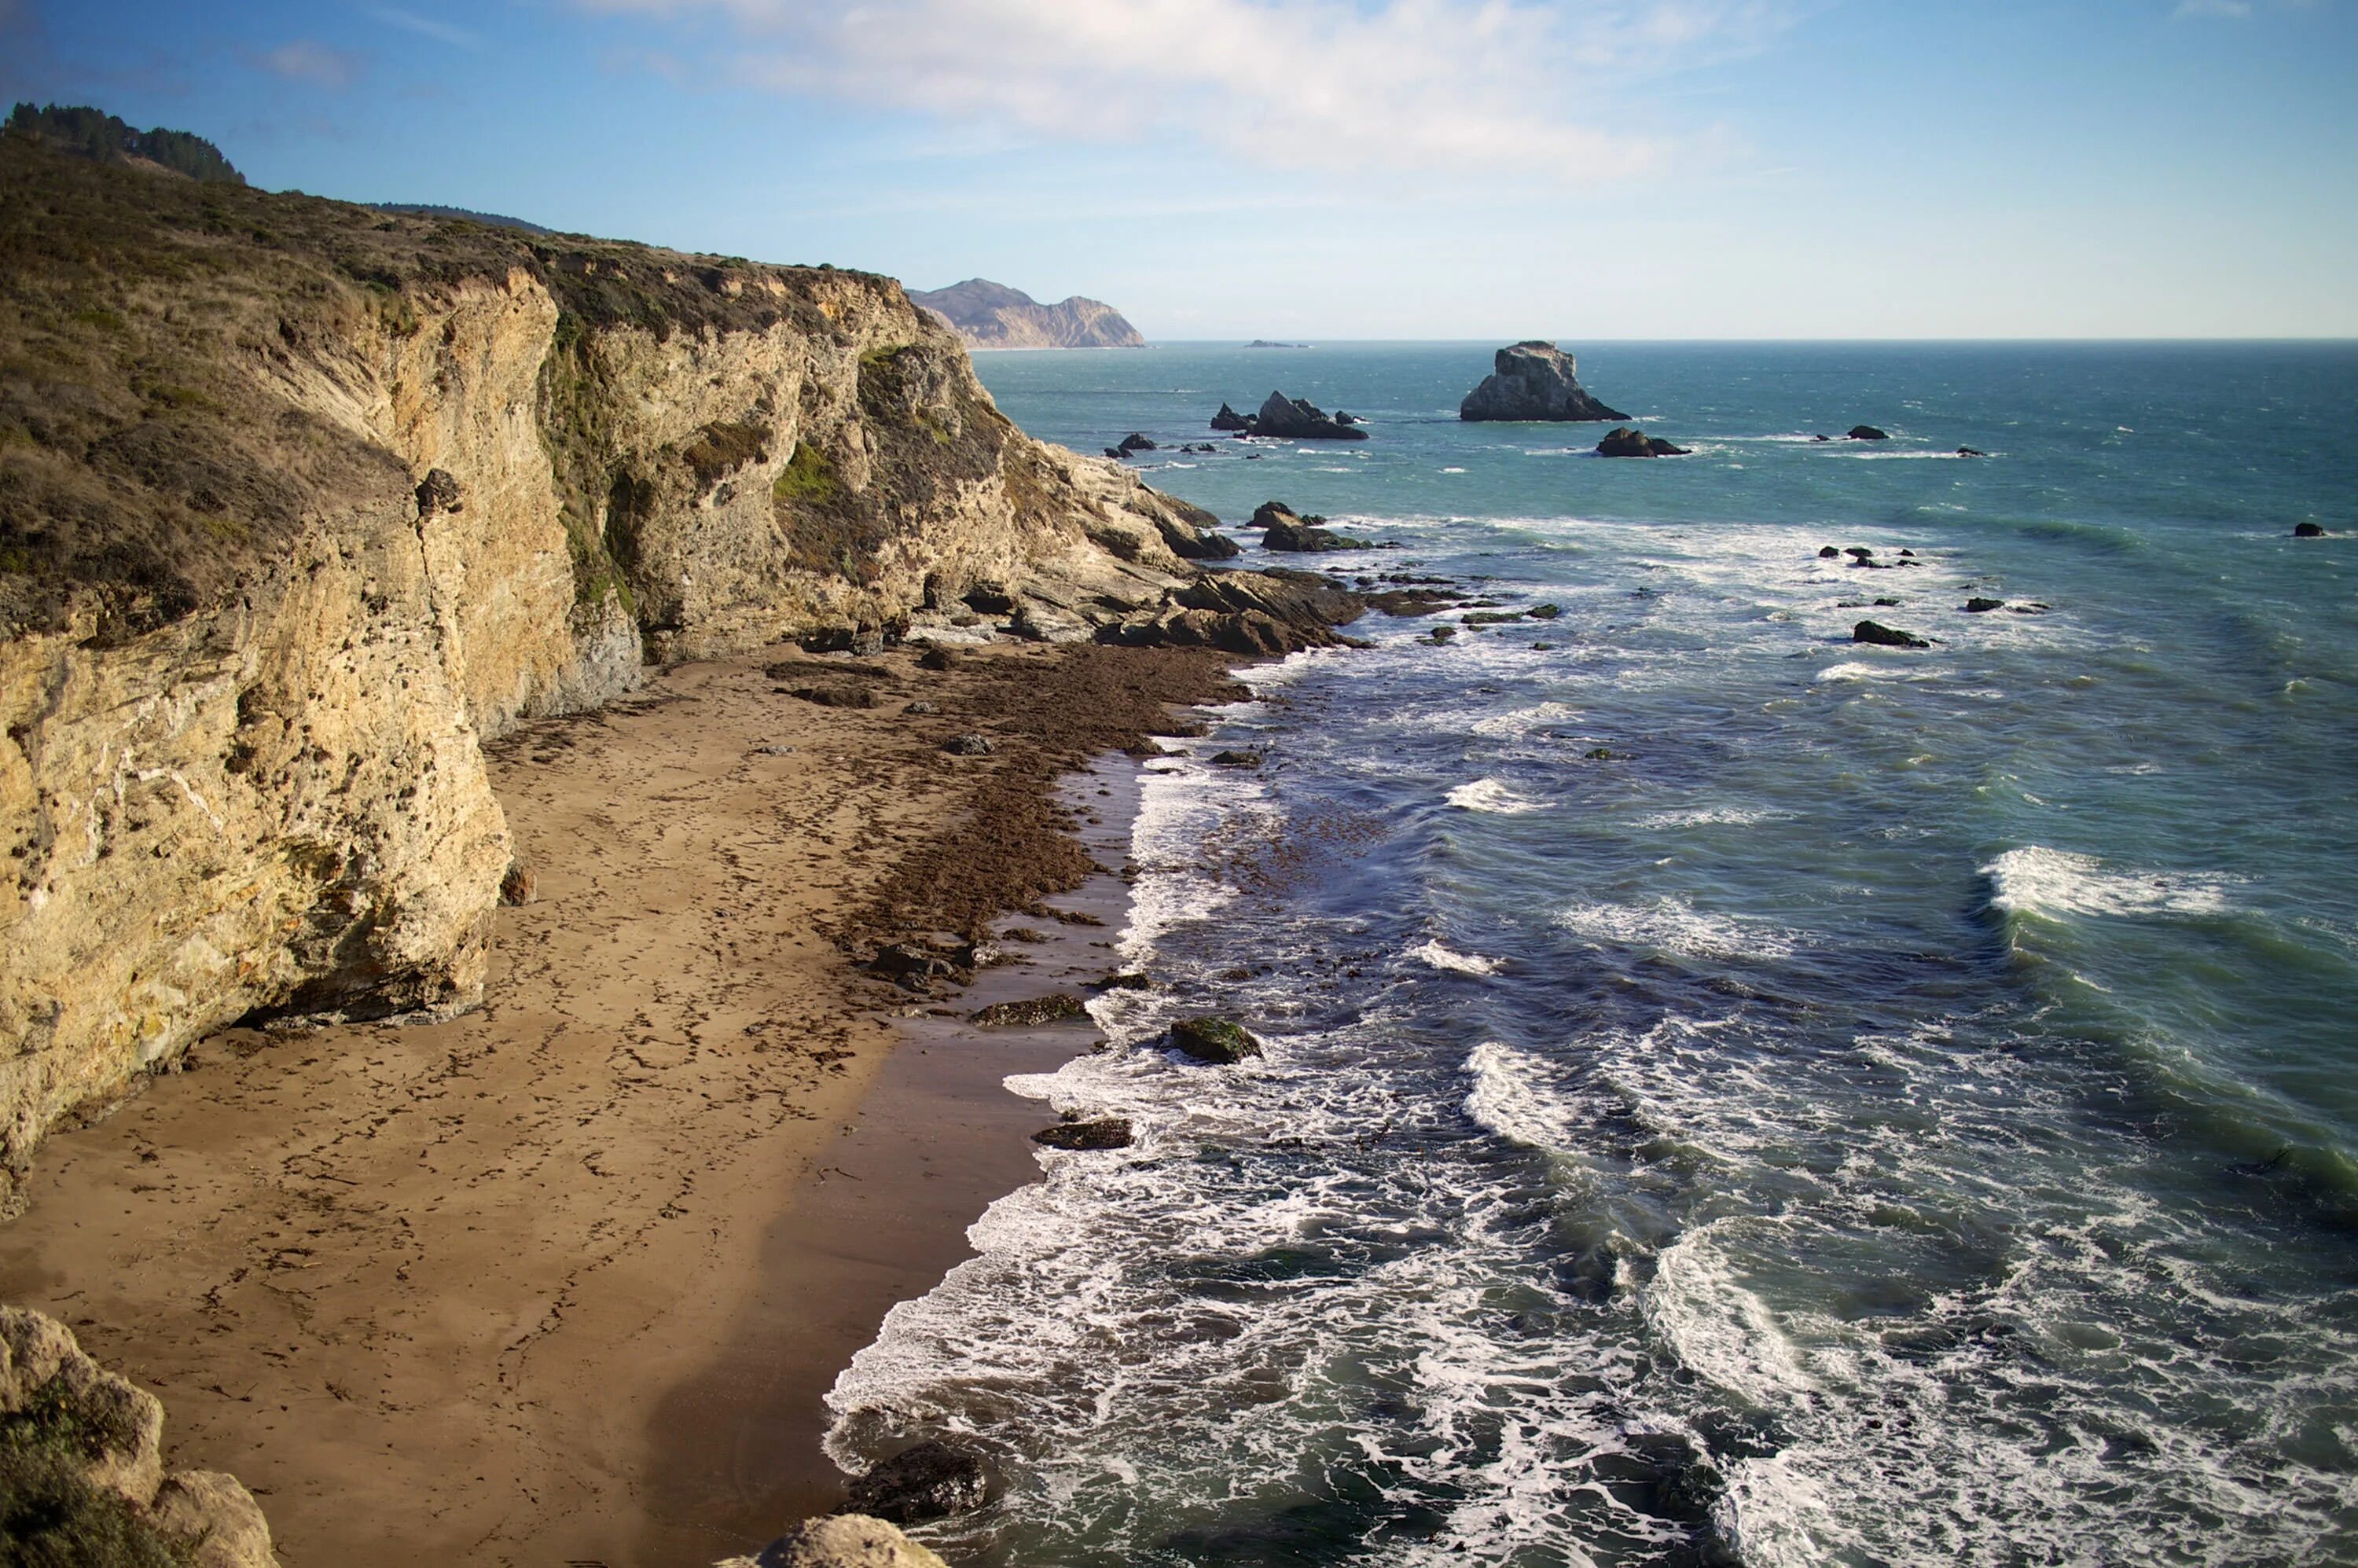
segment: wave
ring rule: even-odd
[[[1685,957],[1725,959],[1773,959],[1792,957],[1798,945],[1791,934],[1763,921],[1695,912],[1684,899],[1664,897],[1646,905],[1598,903],[1577,904],[1555,916],[1554,924],[1560,928],[1599,943],[1648,948]]]
[[[1419,959],[1434,969],[1476,976],[1494,975],[1501,968],[1502,960],[1476,956],[1460,954],[1448,948],[1436,938],[1408,949],[1406,957]]]
[[[2052,919],[2065,916],[2214,915],[2231,908],[2226,888],[2237,879],[2223,874],[2114,870],[2095,857],[2033,845],[2005,852],[1978,870],[1992,884],[1990,906],[2005,914],[2039,915]]]
[[[1446,797],[1448,804],[1460,809],[1483,814],[1514,816],[1532,814],[1546,809],[1542,804],[1522,797],[1496,778],[1484,778],[1450,789]]]
[[[1779,810],[1720,807],[1658,812],[1637,820],[1634,826],[1642,828],[1662,828],[1725,825],[1743,826],[1775,820],[1789,820],[1794,813]]]

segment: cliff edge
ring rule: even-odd
[[[1163,617],[1162,636],[1207,635],[1177,603],[1208,515],[1149,490],[1118,466],[1033,442],[995,409],[955,335],[885,278],[502,230],[82,161],[0,135],[0,1189],[51,1122],[237,1019],[458,1009],[481,993],[488,925],[511,849],[480,746],[525,719],[590,707],[636,687],[645,666],[956,611],[972,595],[1039,636],[1087,636],[1113,622]]]

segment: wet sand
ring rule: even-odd
[[[54,1136],[36,1158],[25,1216],[0,1228],[0,1294],[70,1322],[93,1355],[164,1397],[172,1464],[233,1470],[262,1498],[287,1563],[700,1563],[754,1544],[839,1495],[817,1447],[824,1390],[894,1301],[923,1292],[964,1252],[964,1227],[1033,1170],[1025,1134],[1053,1118],[998,1086],[1089,1044],[1086,1028],[982,1033],[962,1022],[968,1009],[1102,972],[1122,888],[1091,864],[1119,865],[1129,812],[1117,792],[1086,846],[1050,795],[1059,774],[1109,748],[1135,747],[1169,702],[1218,694],[1217,661],[1113,649],[1002,649],[936,674],[904,652],[869,661],[750,658],[673,670],[636,702],[524,730],[495,747],[492,773],[539,901],[502,912],[486,1005],[457,1019],[217,1035],[97,1125]],[[984,930],[1009,906],[1055,935],[930,1017],[903,1018],[914,998],[860,973],[849,957],[895,933]],[[878,687],[879,708],[819,707],[785,692],[814,678]],[[1108,908],[1104,928],[1045,922],[1042,900],[1066,893]],[[994,737],[993,757],[949,758],[940,741],[966,730]]]

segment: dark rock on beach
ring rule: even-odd
[[[1209,760],[1216,765],[1250,769],[1263,766],[1264,759],[1260,753],[1240,750],[1224,750],[1213,755]]]
[[[943,750],[950,754],[959,756],[979,756],[990,754],[995,749],[990,739],[979,733],[965,733],[951,738],[943,743]]]
[[[990,1476],[979,1455],[965,1448],[936,1440],[921,1443],[850,1480],[849,1490],[850,1506],[857,1511],[897,1524],[917,1523],[978,1509],[989,1499]]]
[[[1463,399],[1459,415],[1463,421],[1526,422],[1598,422],[1628,419],[1629,416],[1611,408],[1592,396],[1576,380],[1576,360],[1548,341],[1527,341],[1496,351],[1493,373]]]
[[[1108,1118],[1099,1119],[1059,1123],[1033,1133],[1032,1141],[1047,1147],[1069,1151],[1099,1151],[1129,1147],[1133,1141],[1132,1125],[1127,1119]]]
[[[1931,645],[1928,641],[1903,631],[1888,627],[1871,620],[1862,620],[1855,625],[1852,641],[1859,643],[1910,649],[1925,649]]]
[[[1057,992],[1036,997],[991,1004],[971,1014],[971,1022],[984,1027],[1033,1027],[1087,1016],[1081,999],[1070,993]]]
[[[1846,439],[1865,441],[1884,441],[1889,438],[1887,432],[1873,426],[1862,424],[1854,427],[1847,433]]]
[[[848,685],[807,686],[794,688],[791,694],[799,699],[824,707],[860,708],[872,708],[880,706],[882,699],[873,687]]]
[[[1232,1065],[1262,1054],[1262,1044],[1246,1029],[1230,1020],[1209,1016],[1178,1020],[1169,1030],[1169,1046],[1195,1061],[1214,1065]]]
[[[1647,436],[1639,429],[1623,427],[1608,432],[1595,449],[1600,456],[1615,458],[1643,458],[1688,455],[1689,449],[1679,447],[1665,439]]]

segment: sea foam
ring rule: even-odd
[[[2217,874],[2112,870],[2095,857],[2032,845],[2005,852],[1979,870],[1992,885],[1991,907],[2006,913],[2058,917],[2071,915],[2125,916],[2167,914],[2206,915],[2223,914],[2231,906],[2225,889],[2234,879]]]

